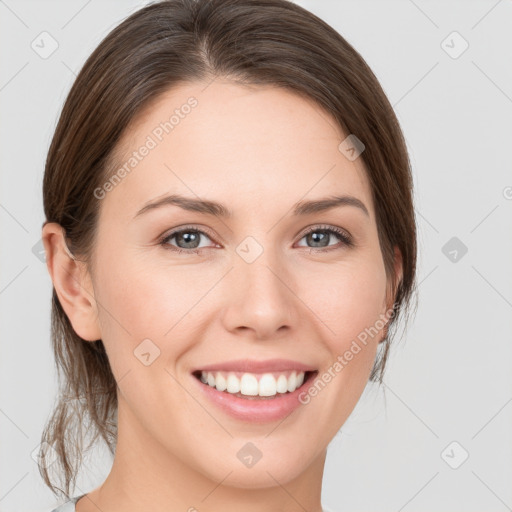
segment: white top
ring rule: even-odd
[[[76,510],[75,505],[78,500],[84,496],[86,495],[84,494],[73,498],[61,505],[51,511],[52,512],[75,512]]]

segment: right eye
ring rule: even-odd
[[[200,245],[202,236],[210,239],[210,235],[204,231],[193,227],[185,227],[173,231],[165,235],[160,239],[159,244],[168,250],[172,250],[181,253],[187,253],[196,254],[206,247]],[[176,246],[169,242],[174,239],[176,240]]]

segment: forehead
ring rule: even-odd
[[[251,201],[270,204],[295,203],[303,198],[313,198],[335,193],[353,194],[364,201],[371,213],[372,207],[369,185],[362,158],[350,161],[338,147],[346,137],[332,116],[311,100],[286,89],[268,86],[245,86],[217,79],[210,83],[185,83],[165,92],[148,105],[126,130],[120,143],[113,172],[123,168],[122,178],[107,195],[108,204],[115,203],[117,215],[134,215],[144,202],[167,193],[177,193],[229,201],[231,211],[252,206]]]

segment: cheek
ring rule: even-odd
[[[150,352],[150,359],[156,356],[150,370],[162,370],[172,368],[174,364],[200,337],[205,325],[204,314],[211,303],[211,297],[208,293],[226,270],[200,265],[192,265],[185,267],[156,263],[145,257],[126,257],[121,260],[110,258],[109,254],[118,254],[123,251],[104,251],[98,271],[99,301],[104,307],[99,309],[102,335],[114,375],[119,379],[128,372],[141,371],[141,362],[138,354]]]
[[[380,331],[382,327],[381,315],[385,313],[386,276],[383,262],[376,258],[365,260],[361,259],[357,263],[342,265],[330,268],[327,272],[315,274],[314,279],[309,278],[308,282],[314,282],[314,286],[304,287],[299,295],[325,325],[326,339],[330,340],[330,348],[337,353],[343,352],[351,342],[359,337],[364,339],[364,333],[370,331],[374,336],[368,335],[368,344],[373,339],[377,341],[381,336],[375,332],[375,327]]]
[[[198,276],[205,277],[202,272],[184,271],[177,267],[159,268],[147,258],[126,258],[122,261],[110,261],[106,257],[102,261],[101,273],[98,280],[101,292],[100,300],[112,314],[107,320],[110,325],[114,319],[119,321],[116,329],[124,327],[134,337],[149,337],[162,338],[192,307],[209,288],[208,282]]]

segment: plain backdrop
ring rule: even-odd
[[[323,489],[325,510],[359,512],[481,511],[494,512],[512,510],[512,270],[512,4],[511,0],[451,1],[323,1],[297,2],[327,21],[359,51],[376,74],[395,109],[406,138],[413,166],[419,235],[419,300],[417,314],[402,341],[394,348],[382,389],[369,386],[349,419],[329,446]],[[64,99],[86,58],[109,31],[143,3],[132,1],[38,1],[0,0],[0,67],[1,149],[0,214],[1,235],[0,272],[1,355],[0,362],[0,512],[51,510],[57,501],[41,481],[33,455],[55,396],[57,382],[49,336],[51,282],[39,250],[42,221],[42,179],[46,154]],[[105,450],[99,449],[82,473],[78,485],[85,492],[102,483],[111,464]],[[33,43],[45,38],[47,55]]]

